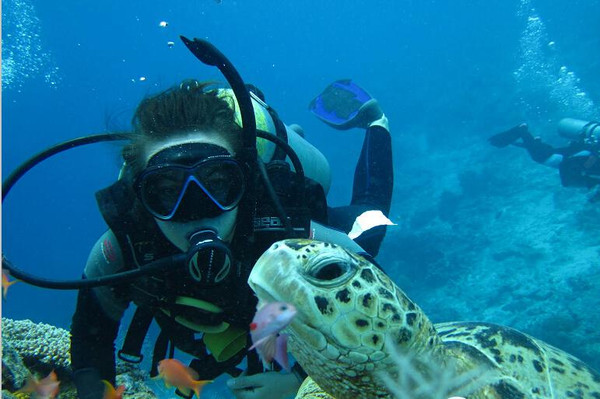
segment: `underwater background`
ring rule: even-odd
[[[246,82],[259,86],[286,124],[299,123],[308,137],[328,158],[334,179],[328,198],[333,206],[350,202],[352,175],[364,134],[360,130],[336,131],[316,120],[307,109],[309,101],[335,79],[352,78],[377,98],[390,122],[394,149],[395,184],[391,218],[398,226],[390,227],[377,260],[434,322],[454,320],[486,321],[512,326],[571,353],[600,370],[600,204],[588,201],[593,192],[561,186],[557,171],[534,163],[521,148],[491,148],[486,137],[526,121],[534,134],[555,145],[567,144],[556,132],[557,121],[565,117],[600,120],[600,0],[499,0],[445,1],[423,0],[351,2],[347,1],[204,0],[188,1],[60,1],[2,0],[2,179],[29,157],[61,141],[85,135],[128,128],[134,108],[143,97],[168,88],[186,78],[225,81],[216,69],[201,64],[182,44],[178,35],[208,39],[232,61]],[[79,279],[91,247],[106,228],[96,206],[94,193],[115,181],[120,165],[118,143],[77,148],[49,159],[26,175],[9,194],[2,206],[2,249],[7,258],[23,270],[51,279]],[[11,287],[2,305],[2,316],[48,323],[68,329],[76,298],[75,291],[50,291],[20,283]],[[210,386],[205,397],[229,397],[223,386]]]

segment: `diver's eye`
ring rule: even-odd
[[[330,281],[342,276],[348,269],[347,265],[337,262],[335,263],[330,263],[322,266],[318,269],[313,272],[313,277],[314,277],[320,280]]]

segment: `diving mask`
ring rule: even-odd
[[[199,143],[186,143],[164,149],[151,157],[145,170],[139,174],[134,183],[135,190],[144,207],[155,217],[161,220],[170,220],[187,221],[215,217],[224,212],[234,209],[239,203],[245,191],[245,177],[240,163],[222,147],[213,144]]]

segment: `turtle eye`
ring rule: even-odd
[[[303,273],[306,279],[316,286],[325,287],[331,287],[343,284],[355,274],[358,269],[358,264],[352,257],[343,252],[336,254],[326,253],[322,255],[318,255],[309,261],[306,266]]]
[[[347,264],[338,262],[334,262],[322,265],[317,269],[312,271],[313,277],[319,280],[330,281],[340,277],[344,275],[348,269]]]

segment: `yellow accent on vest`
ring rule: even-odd
[[[220,333],[228,329],[230,325],[226,322],[222,322],[218,325],[205,325],[196,323],[182,316],[176,316],[173,320],[184,326],[197,332],[210,333]],[[175,300],[175,304],[201,309],[213,313],[221,313],[223,310],[215,304],[199,299],[185,296],[178,296]],[[171,314],[168,310],[161,308],[162,312],[171,317]]]
[[[194,331],[204,333],[203,340],[207,348],[213,356],[219,363],[229,359],[247,346],[247,331],[243,328],[231,326],[229,323],[223,322],[216,326],[212,325],[204,325],[196,323],[182,316],[177,316],[173,319],[180,324]],[[214,313],[221,313],[223,310],[216,305],[200,299],[182,296],[178,296],[175,300],[176,304],[202,309]],[[170,311],[160,308],[162,312],[171,317]]]
[[[197,332],[210,333],[219,333],[225,331],[230,326],[227,322],[222,322],[218,325],[204,325],[196,323],[182,316],[177,316],[173,319],[180,324],[192,330]],[[171,317],[170,313],[167,309],[160,308],[160,310],[168,316]]]
[[[176,304],[193,307],[202,309],[212,313],[220,313],[224,311],[221,308],[214,304],[200,299],[190,297],[178,296],[175,301]]]
[[[230,326],[227,330],[221,333],[205,333],[203,339],[204,342],[207,348],[218,362],[222,362],[228,360],[246,347],[247,343],[247,331],[239,327]]]

